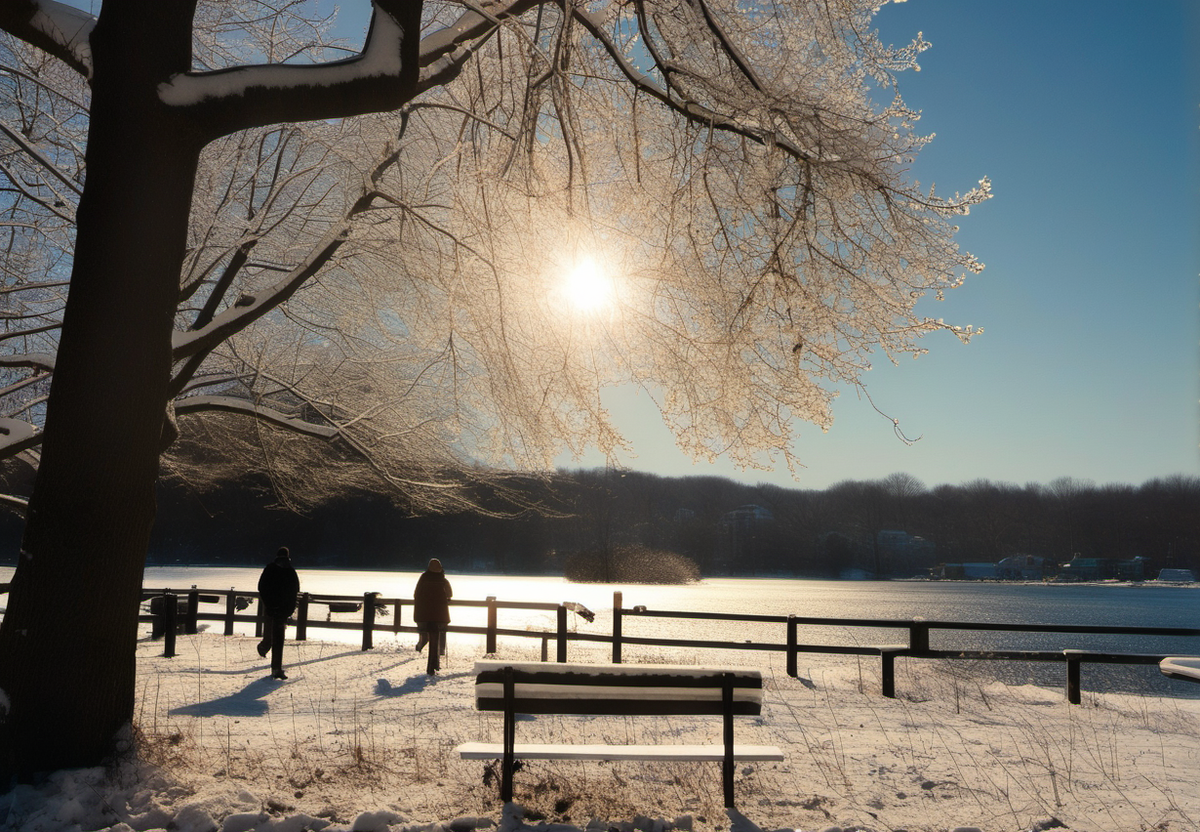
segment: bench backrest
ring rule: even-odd
[[[506,675],[511,672],[513,683],[513,712],[528,714],[581,714],[679,715],[696,714],[719,715],[724,713],[724,686],[729,683],[732,694],[732,714],[759,715],[762,703],[762,677],[759,671],[745,669],[647,664],[609,664],[597,665],[530,662],[480,661],[475,664],[476,682],[476,705],[479,710],[506,711],[504,687]]]

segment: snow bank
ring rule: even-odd
[[[796,680],[763,655],[704,653],[703,663],[756,666],[764,677],[764,715],[738,719],[738,741],[781,746],[784,762],[743,764],[736,773],[737,812],[722,809],[719,768],[709,763],[530,762],[515,776],[516,803],[500,806],[494,765],[457,759],[452,750],[459,742],[500,740],[500,717],[475,711],[472,667],[483,651],[454,643],[441,676],[430,678],[407,636],[364,653],[348,645],[323,642],[289,643],[285,655],[290,680],[275,682],[248,637],[180,636],[176,658],[163,659],[161,642],[140,642],[134,736],[140,759],[125,759],[109,768],[60,772],[38,786],[20,786],[0,797],[0,832],[65,832],[173,830],[177,832],[656,832],[757,832],[775,829],[1024,832],[1049,829],[1178,832],[1200,828],[1200,799],[1194,781],[1200,758],[1200,700],[1086,693],[1083,706],[1069,707],[1061,690],[987,682],[969,663],[902,660],[897,667],[898,700],[880,697],[877,664],[849,657],[811,656]],[[679,743],[720,741],[719,718],[540,717],[522,722],[523,741]],[[533,649],[501,642],[499,659],[534,660]],[[604,661],[581,647],[573,661]],[[669,661],[685,665],[695,656],[677,652]],[[635,655],[629,661],[655,661],[655,654]]]

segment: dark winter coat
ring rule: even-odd
[[[419,577],[414,593],[414,620],[417,624],[432,622],[448,624],[450,619],[448,602],[452,596],[452,589],[443,572],[427,570]]]
[[[299,589],[299,581],[298,576],[289,558],[279,557],[265,567],[260,576],[258,590],[267,614],[275,618],[286,618],[292,614],[296,608]]]

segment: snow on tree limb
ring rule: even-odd
[[[23,367],[48,372],[53,372],[55,365],[55,355],[47,353],[28,353],[23,354],[0,355],[0,367]]]
[[[183,415],[217,411],[249,416],[266,423],[297,433],[328,440],[338,437],[340,433],[337,428],[316,424],[246,400],[228,396],[208,395],[195,395],[177,400],[174,405],[175,415]]]
[[[470,10],[461,15],[454,23],[423,37],[420,48],[420,76],[417,89],[421,92],[443,85],[453,80],[472,56],[479,43],[489,38],[503,20],[514,17],[541,4],[545,0],[486,0],[477,4],[464,3]]]
[[[403,0],[374,0],[370,27],[362,53],[346,60],[317,64],[266,64],[178,74],[158,86],[159,98],[167,105],[192,112],[195,127],[211,138],[248,128],[290,121],[337,118],[397,108],[411,99],[416,81],[422,4]]]
[[[34,425],[21,420],[9,418],[0,418],[0,459],[6,459],[38,445],[41,441],[42,435],[41,431]]]
[[[94,16],[72,6],[52,0],[6,0],[0,7],[0,28],[58,58],[88,79],[92,73],[92,60],[90,37],[96,21]]]

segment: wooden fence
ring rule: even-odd
[[[195,634],[201,621],[222,622],[224,635],[232,635],[237,622],[255,624],[255,636],[261,636],[264,616],[257,592],[192,588],[184,591],[143,589],[142,600],[151,602],[149,612],[139,616],[139,621],[152,623],[152,636],[164,638],[164,656],[175,656],[175,633]],[[371,649],[375,632],[417,633],[416,622],[402,623],[403,609],[413,605],[412,599],[390,598],[371,592],[358,596],[303,593],[299,594],[297,608],[290,621],[295,627],[295,640],[306,640],[309,629],[361,630],[363,651]],[[484,600],[450,600],[451,607],[487,608],[487,623],[485,627],[450,625],[447,632],[485,635],[487,654],[495,653],[498,636],[542,639],[544,655],[550,639],[556,642],[556,662],[567,662],[567,640],[580,634],[568,632],[568,615],[571,611],[590,621],[593,614],[579,603],[522,602],[502,601],[490,596]],[[558,624],[554,631],[505,629],[498,626],[499,610],[554,611]],[[333,620],[332,613],[362,613],[357,620]],[[201,603],[220,607],[222,611],[202,610]],[[328,610],[327,618],[313,617],[313,611]],[[381,620],[378,613],[391,609],[390,620]]]
[[[931,649],[929,639],[930,630],[980,631],[1017,633],[1176,637],[1200,638],[1200,628],[1016,624],[887,619],[832,618],[647,609],[643,606],[624,607],[623,592],[614,592],[611,633],[572,632],[567,628],[570,611],[590,621],[594,615],[578,603],[518,602],[496,600],[451,600],[451,606],[487,608],[486,627],[450,625],[447,632],[485,635],[485,653],[495,654],[498,636],[541,639],[543,661],[552,640],[556,646],[556,662],[566,662],[569,641],[611,643],[612,662],[621,663],[624,645],[678,648],[785,652],[787,673],[796,678],[799,653],[879,656],[881,663],[881,694],[895,697],[895,658],[991,660],[1065,663],[1067,699],[1075,705],[1081,702],[1081,666],[1085,664],[1157,665],[1167,653],[1129,653],[1075,649],[1045,650],[997,649]],[[143,591],[143,600],[150,599],[152,612],[139,619],[154,622],[154,633],[164,636],[164,656],[175,656],[175,632],[196,633],[199,620],[223,621],[225,635],[232,635],[235,622],[254,622],[256,635],[261,634],[263,617],[256,593],[227,590],[201,590],[194,587],[179,594],[169,589]],[[412,599],[384,598],[379,593],[345,596],[302,593],[294,617],[297,640],[306,640],[309,628],[362,630],[362,650],[372,649],[374,632],[417,632],[416,623],[402,624],[402,609],[413,604]],[[733,641],[625,635],[624,620],[632,617],[702,620],[780,625],[783,641]],[[801,627],[843,627],[899,630],[907,636],[902,643],[870,645],[802,643],[799,638]],[[555,611],[557,627],[553,630],[508,629],[497,626],[500,609]],[[359,621],[331,620],[332,612],[362,612]],[[312,610],[323,607],[330,610],[326,620],[311,618]],[[200,603],[223,605],[223,612],[201,611]],[[392,609],[390,621],[379,621],[376,610]],[[256,605],[255,612],[242,612]]]

